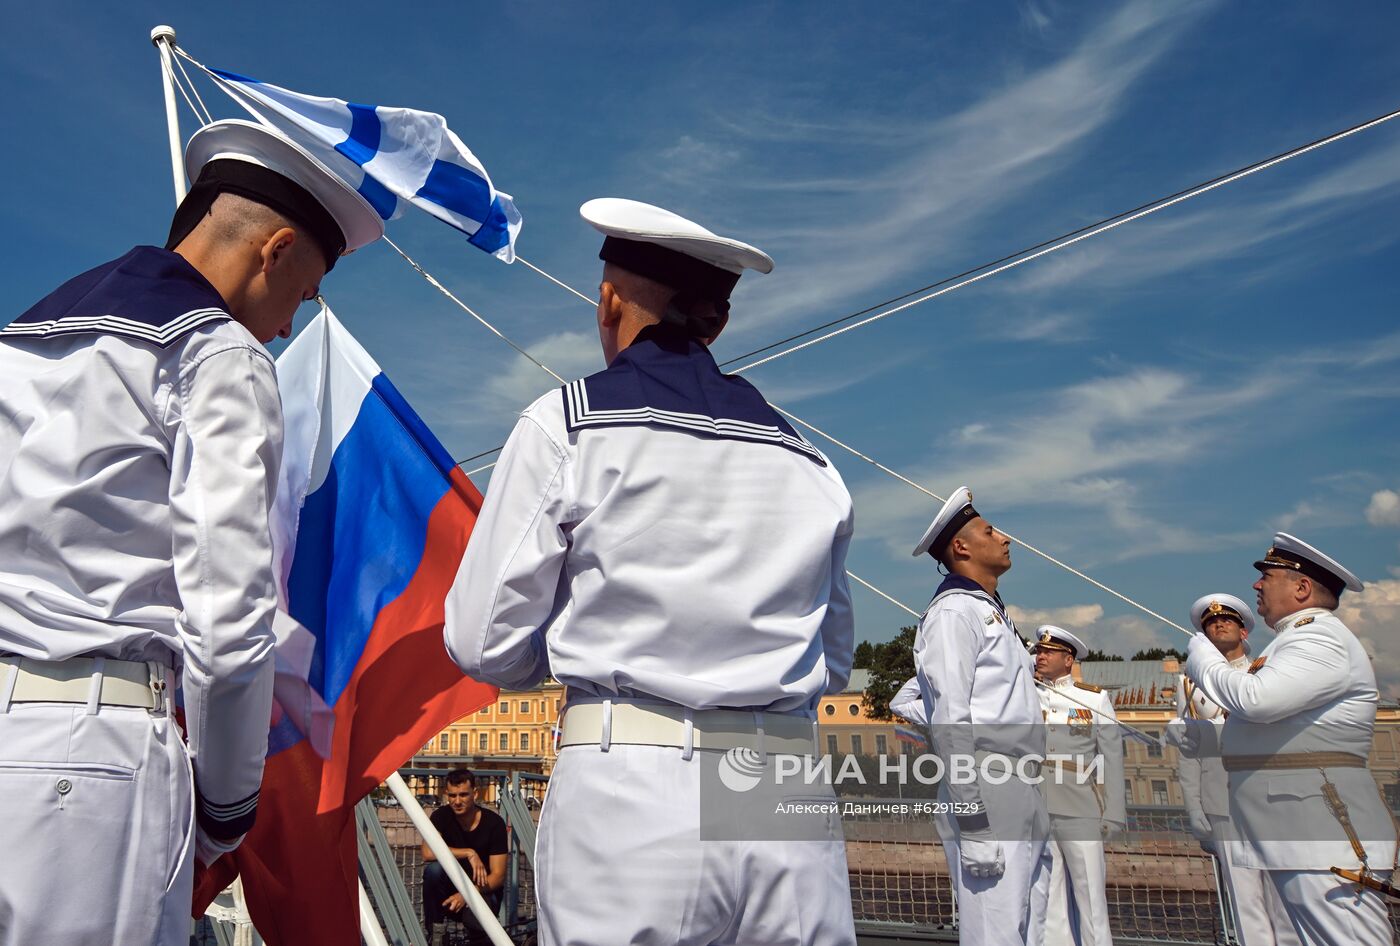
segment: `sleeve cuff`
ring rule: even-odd
[[[259,791],[255,791],[244,799],[226,804],[214,803],[205,798],[196,786],[196,813],[198,826],[212,838],[222,840],[234,840],[247,833],[255,823]]]
[[[981,831],[989,830],[990,824],[988,816],[985,811],[976,814],[958,815],[955,819],[960,832]]]

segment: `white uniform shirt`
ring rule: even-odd
[[[1182,673],[1175,698],[1178,717],[1191,721],[1198,736],[1197,748],[1191,753],[1179,752],[1178,775],[1187,809],[1207,815],[1224,818],[1229,816],[1228,778],[1220,757],[1220,735],[1227,715],[1222,708],[1209,699],[1200,687]],[[1247,671],[1251,660],[1247,654],[1228,662],[1232,669]]]
[[[1320,609],[1305,609],[1276,623],[1277,635],[1254,663],[1258,668],[1252,673],[1234,668],[1213,648],[1193,645],[1185,673],[1199,684],[1209,699],[1229,712],[1222,731],[1224,757],[1340,751],[1367,759],[1371,750],[1378,694],[1373,668],[1359,640],[1333,613]],[[1306,768],[1229,771],[1231,818],[1243,841],[1238,860],[1242,867],[1287,870],[1324,870],[1332,866],[1355,868],[1358,863],[1343,830],[1329,810],[1323,794],[1323,769]],[[1324,774],[1335,786],[1366,849],[1371,869],[1389,870],[1396,852],[1394,826],[1368,768],[1328,768]]]
[[[1045,745],[1040,706],[1035,692],[1033,661],[1009,616],[997,600],[968,579],[950,575],[924,614],[913,649],[933,750],[942,760],[947,771],[952,756],[972,756],[980,749],[1017,758],[1043,755]],[[948,779],[948,793],[955,804],[983,809],[980,789],[975,780],[960,784]]]
[[[502,452],[446,606],[446,647],[467,675],[505,687],[528,688],[549,675],[580,694],[657,699],[697,709],[732,708],[812,712],[823,693],[840,691],[850,676],[854,627],[844,562],[853,527],[852,501],[836,469],[776,443],[698,436],[663,415],[651,426],[578,426],[568,429],[565,396],[556,389],[525,410]],[[720,378],[707,352],[685,369]],[[618,357],[627,362],[646,353],[634,345]],[[577,396],[583,382],[575,382],[564,394]]]
[[[111,334],[79,334],[39,339],[0,337],[0,652],[42,660],[97,654],[125,660],[158,660],[181,668],[186,724],[200,794],[201,820],[237,823],[257,794],[266,747],[272,688],[272,617],[276,600],[268,520],[281,455],[281,411],[273,362],[265,349],[238,323],[225,319],[198,328],[164,347]]]
[[[1052,689],[1037,688],[1046,728],[1046,752],[1049,763],[1043,771],[1042,789],[1050,816],[1100,819],[1122,825],[1126,823],[1122,736],[1116,724],[1116,713],[1107,693],[1075,683],[1071,674],[1066,674],[1051,684]],[[1057,781],[1055,757],[1065,759]],[[1081,783],[1077,772],[1099,774]],[[1100,766],[1091,768],[1095,760],[1102,757]]]

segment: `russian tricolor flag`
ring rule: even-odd
[[[277,359],[286,431],[273,531],[286,613],[279,615],[276,701],[257,823],[243,846],[201,878],[196,894],[196,916],[237,871],[242,877],[251,915],[261,935],[273,946],[358,943],[358,865],[352,807],[449,723],[495,700],[497,689],[463,677],[443,647],[444,603],[480,508],[481,495],[359,344],[326,308]]]

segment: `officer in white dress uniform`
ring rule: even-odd
[[[1037,688],[1046,725],[1047,765],[1042,787],[1050,820],[1052,865],[1044,939],[1045,946],[1108,946],[1112,943],[1106,895],[1105,842],[1121,836],[1126,824],[1122,740],[1111,699],[1099,687],[1073,680],[1073,664],[1088,655],[1088,648],[1075,634],[1050,624],[1039,627],[1033,651],[1037,678],[1049,687]],[[1078,916],[1072,932],[1071,915]]]
[[[1040,765],[1026,762],[1044,757],[1045,740],[1031,657],[997,591],[998,579],[1011,567],[1009,539],[978,514],[965,487],[957,490],[943,506],[914,550],[914,555],[929,554],[949,570],[926,611],[915,640],[914,655],[933,752],[943,761],[946,776],[940,786],[938,799],[950,807],[935,820],[943,841],[958,900],[960,941],[968,945],[1037,943],[1043,923],[1050,868],[1045,803],[1036,784]],[[978,776],[964,781],[950,776],[959,760],[976,760]]]
[[[236,846],[255,818],[271,708],[274,584],[268,520],[281,452],[282,421],[273,363],[262,343],[289,332],[293,314],[341,253],[378,237],[383,224],[363,199],[300,148],[249,122],[219,122],[194,134],[185,157],[194,184],[176,214],[166,250],[146,245],[67,282],[0,332],[0,799],[0,945],[186,944],[195,852],[205,863]],[[188,754],[170,708],[176,681],[182,687]]]
[[[1220,756],[1220,732],[1227,714],[1201,691],[1185,674],[1180,675],[1176,696],[1177,715],[1199,731],[1192,737],[1192,750],[1178,753],[1178,772],[1191,832],[1218,861],[1228,891],[1236,932],[1242,946],[1294,946],[1299,942],[1276,890],[1262,871],[1240,866],[1231,856],[1228,781]],[[1243,600],[1223,592],[1203,596],[1192,605],[1190,616],[1193,625],[1213,643],[1232,668],[1247,672],[1250,663],[1248,636],[1254,625],[1254,616]]]
[[[704,840],[702,774],[728,752],[815,754],[814,712],[821,697],[844,687],[851,669],[854,627],[844,562],[853,527],[852,500],[834,467],[774,411],[745,379],[721,374],[707,348],[727,322],[729,295],[744,269],[771,270],[766,254],[659,208],[616,198],[586,202],[581,215],[605,235],[597,324],[608,369],[544,395],[525,410],[503,451],[447,604],[446,648],[469,676],[505,687],[528,688],[550,674],[568,687],[558,755],[541,821],[536,864],[542,942],[551,945],[736,943],[854,944],[844,842],[836,819],[821,821],[821,841]]]
[[[1383,895],[1331,872],[1333,867],[1373,880],[1388,881],[1399,853],[1392,819],[1366,764],[1371,749],[1378,694],[1372,665],[1358,638],[1333,614],[1343,589],[1362,590],[1362,582],[1336,561],[1296,537],[1279,532],[1265,556],[1254,564],[1262,575],[1255,585],[1259,613],[1278,634],[1245,671],[1232,666],[1203,632],[1190,641],[1186,675],[1228,714],[1222,729],[1223,764],[1229,778],[1231,821],[1239,840],[1226,842],[1234,864],[1266,871],[1278,891],[1301,942],[1310,946],[1345,943],[1378,946],[1394,941]]]

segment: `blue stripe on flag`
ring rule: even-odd
[[[361,167],[376,156],[378,152],[382,130],[380,120],[374,107],[352,103],[346,103],[352,118],[352,125],[346,140],[335,146],[336,150]]]
[[[264,84],[259,80],[233,72],[215,68],[211,68],[209,71],[220,77],[230,81],[253,84]]]
[[[377,155],[383,130],[375,106],[347,103],[352,119],[352,125],[346,140],[335,146],[335,150],[362,168]],[[357,190],[384,220],[388,220],[393,214],[397,206],[397,197],[379,181],[366,173]]]
[[[431,435],[421,437],[422,424],[381,374],[360,406],[355,422],[336,448],[325,482],[307,497],[300,515],[296,549],[288,581],[289,613],[313,634],[317,641],[307,680],[332,708],[356,669],[379,612],[401,594],[419,568],[424,551],[428,518],[449,487],[438,455],[443,449]]]
[[[454,213],[474,221],[487,221],[492,213],[493,200],[490,186],[486,180],[459,165],[436,159],[424,183],[415,196],[437,204]]]
[[[489,253],[493,253],[508,245],[510,237],[507,218],[497,198],[492,201],[490,212],[475,234],[470,237],[468,242]]]
[[[397,390],[383,373],[374,376],[371,389],[383,399],[398,421],[406,427],[408,432],[424,450],[442,473],[447,476],[457,465],[449,453]]]

